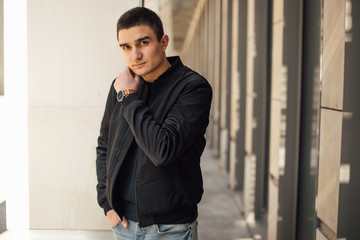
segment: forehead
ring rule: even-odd
[[[150,39],[155,39],[156,37],[155,33],[149,26],[145,25],[138,25],[140,26],[135,26],[130,28],[124,29],[119,30],[118,35],[118,39],[120,44],[123,43],[132,43],[137,41],[137,40],[142,38],[146,36],[152,38]]]

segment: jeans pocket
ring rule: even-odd
[[[190,224],[158,224],[157,227],[158,234],[172,234],[185,233],[191,230]]]
[[[119,221],[116,225],[112,226],[112,229],[116,229],[119,225],[121,222]]]

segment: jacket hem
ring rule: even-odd
[[[193,206],[195,207],[185,207],[179,208],[174,211],[172,211],[169,213],[154,215],[144,216],[140,217],[140,223],[141,227],[145,227],[149,226],[153,224],[170,224],[168,223],[175,224],[184,224],[195,221],[197,218],[198,214],[197,210],[197,206]]]

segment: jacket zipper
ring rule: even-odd
[[[134,188],[135,198],[135,204],[137,217],[139,221],[139,227],[142,227],[141,220],[139,216],[138,206],[137,197],[137,183],[138,167],[138,163],[139,155],[138,157],[139,152],[138,148],[137,151],[135,163],[136,164],[135,169],[135,177],[134,182],[135,180],[134,186],[135,190]]]
[[[140,218],[139,213],[137,197],[137,184],[138,168],[139,150],[138,148],[137,150],[136,159],[136,163],[135,169],[136,167],[135,174],[135,180],[134,178],[135,184],[134,182],[135,202],[136,212],[139,222],[139,227],[142,228],[142,222]],[[140,85],[138,95],[139,93],[139,98],[143,100],[144,101],[146,101],[146,99],[148,96],[145,97],[145,100],[143,94],[144,94],[143,91],[145,83],[144,81],[143,84]],[[149,91],[147,91],[146,95],[147,95]]]
[[[114,168],[116,164],[116,158],[117,160],[119,153],[120,155],[120,151],[119,150],[116,154],[116,155],[112,162],[109,174],[110,177],[113,172]]]

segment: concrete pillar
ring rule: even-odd
[[[245,154],[244,172],[245,170],[244,179],[244,202],[245,214],[248,222],[253,223],[255,218],[254,214],[255,206],[254,207],[255,198],[254,191],[255,193],[256,175],[256,156],[253,152],[253,130],[255,126],[254,123],[254,100],[255,96],[254,87],[254,81],[255,67],[254,62],[256,55],[256,46],[255,39],[256,41],[255,28],[255,1],[248,1],[247,8],[247,45],[246,60],[247,58],[246,71],[247,74],[246,79],[246,95],[244,99],[246,105],[245,108]]]
[[[221,60],[221,54],[220,56],[221,50],[220,51],[221,43],[221,31],[220,33],[221,25],[221,1],[215,1],[215,11],[214,15],[215,21],[215,28],[214,33],[215,31],[214,50],[214,73],[213,96],[213,141],[213,153],[215,157],[220,157],[220,78],[221,70],[220,66]]]
[[[281,87],[283,55],[283,39],[284,17],[284,0],[273,0],[273,7],[272,30],[272,60],[271,79],[272,83],[271,92],[271,105],[269,151],[269,180],[268,213],[267,238],[270,240],[277,239],[277,230],[279,199],[279,175],[283,173],[285,158],[284,151],[284,146],[280,146],[280,130],[281,124],[279,120],[281,117],[281,107],[282,103],[281,98]]]
[[[221,34],[221,83],[220,87],[221,91],[220,96],[220,155],[221,167],[223,171],[228,172],[229,168],[229,157],[230,121],[230,93],[231,53],[231,14],[232,16],[231,8],[232,2],[229,0],[223,0],[221,6],[222,15],[221,16],[221,27],[222,25]]]
[[[4,94],[4,47],[3,49],[4,43],[4,15],[3,0],[1,0],[0,3],[0,96],[3,96]]]
[[[230,162],[229,181],[230,189],[234,190],[239,189],[238,182],[237,178],[239,174],[237,170],[238,161],[237,142],[237,136],[239,132],[240,128],[240,83],[239,60],[239,49],[240,45],[239,40],[239,0],[233,0],[232,6],[232,28],[231,32],[232,40],[232,50],[231,54],[232,58],[231,65],[231,95],[230,93],[231,98],[230,102],[231,106],[230,133]]]
[[[179,53],[175,51],[174,46],[173,28],[172,13],[172,4],[171,0],[145,0],[144,2],[144,6],[152,10],[158,14],[161,18],[163,24],[164,32],[164,33],[168,35],[170,40],[166,51],[167,56],[170,56],[179,55]]]
[[[0,193],[6,201],[6,220],[8,229],[26,229],[29,225],[28,178],[27,131],[27,65],[28,61],[27,56],[27,31],[26,18],[27,12],[25,0],[19,0],[15,1],[9,0],[5,0],[4,5],[4,96],[0,96],[0,154]]]

